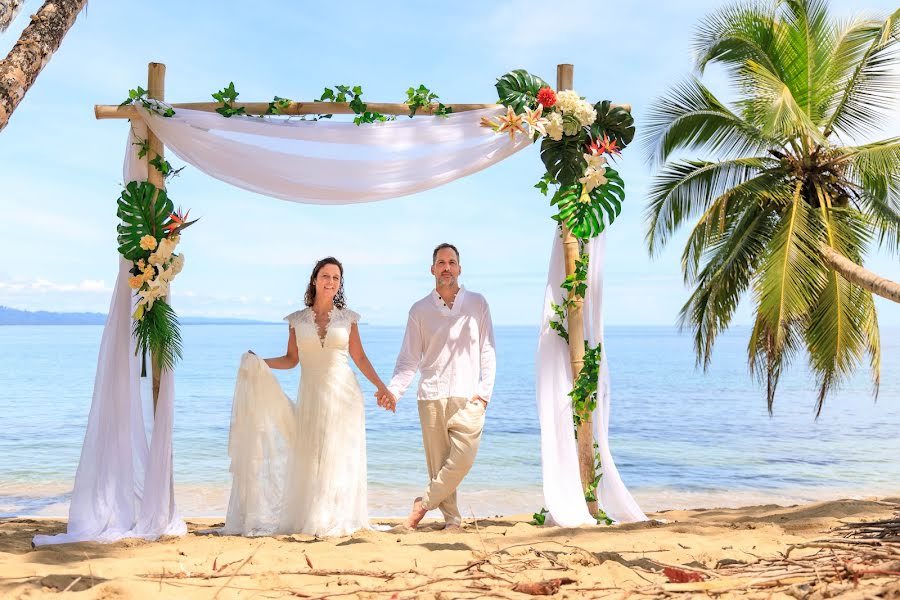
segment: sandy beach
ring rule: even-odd
[[[808,598],[900,598],[900,495],[891,497],[789,506],[764,505],[739,508],[666,511],[652,514],[649,522],[606,527],[570,529],[532,526],[527,515],[471,520],[462,532],[444,532],[428,519],[418,531],[361,531],[350,537],[321,540],[306,536],[249,538],[214,536],[205,531],[220,524],[213,520],[189,520],[189,535],[157,541],[125,540],[112,544],[83,543],[31,549],[33,535],[63,532],[64,521],[52,519],[7,519],[0,522],[0,597],[18,599],[52,596],[99,599],[128,598],[474,598],[483,597],[524,598],[539,592],[562,598],[687,597]],[[396,525],[396,520],[377,520],[379,524]]]

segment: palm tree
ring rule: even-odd
[[[13,112],[33,84],[40,72],[56,51],[81,10],[87,5],[87,0],[47,0],[33,17],[15,45],[4,60],[0,62],[0,131],[5,128]],[[10,21],[14,15],[12,11],[19,9],[20,2],[13,1],[8,8]]]
[[[817,417],[828,394],[868,356],[877,397],[880,374],[880,338],[872,290],[900,302],[900,287],[861,268],[865,254],[874,242],[895,254],[900,248],[900,137],[853,146],[852,140],[875,133],[898,104],[900,9],[881,21],[860,17],[841,23],[830,17],[825,0],[772,0],[768,2],[746,2],[721,9],[702,22],[696,34],[697,69],[700,75],[709,64],[721,64],[734,85],[736,99],[730,105],[720,100],[695,76],[668,91],[651,107],[645,148],[652,164],[659,167],[649,194],[647,244],[653,256],[687,220],[695,221],[682,255],[683,276],[693,292],[680,313],[680,326],[693,330],[697,362],[708,368],[716,336],[728,327],[743,293],[750,291],[757,310],[748,349],[750,371],[766,383],[768,408],[771,413],[779,376],[804,347],[818,383]],[[694,150],[708,153],[706,161],[677,158],[674,153]]]

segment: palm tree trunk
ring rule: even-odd
[[[20,10],[25,0],[0,0],[0,33],[6,32],[6,30],[15,18]]]
[[[822,245],[819,250],[826,263],[846,280],[851,283],[870,292],[898,303],[900,303],[900,284],[881,277],[848,259],[829,246]]]
[[[11,115],[35,81],[40,72],[59,47],[64,37],[73,24],[78,14],[85,6],[88,0],[47,0],[35,15],[31,16],[31,23],[25,28],[18,41],[4,60],[0,64],[0,132],[6,126]]]

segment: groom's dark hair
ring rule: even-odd
[[[458,263],[460,260],[460,255],[458,250],[456,246],[447,242],[439,244],[434,250],[433,253],[433,259],[432,264],[434,264],[436,260],[436,257],[439,251],[446,248],[452,249],[455,252]]]

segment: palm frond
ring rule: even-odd
[[[761,129],[766,137],[811,139],[821,144],[826,143],[823,134],[804,109],[797,102],[790,87],[782,80],[762,65],[751,61],[747,63],[744,75],[746,79],[744,85],[747,95],[746,108],[752,123]]]
[[[846,84],[875,36],[879,35],[882,25],[882,21],[861,16],[857,16],[836,23],[831,53],[828,59],[828,68],[820,84],[819,100],[821,104],[816,113],[823,116],[819,122],[824,129],[845,90]]]
[[[771,217],[775,212],[775,206],[749,202],[740,213],[734,217],[710,248],[708,261],[697,278],[698,282],[693,293],[678,315],[680,329],[693,328],[697,365],[702,364],[704,369],[708,367],[717,335],[728,328],[742,295],[751,285],[754,273],[770,239],[776,223]]]
[[[814,121],[818,121],[821,104],[818,100],[822,80],[826,77],[830,63],[828,58],[833,48],[835,33],[834,27],[828,16],[826,0],[783,0],[780,4],[787,42],[784,48],[786,57],[785,76],[781,79],[791,91],[799,107]]]
[[[649,203],[645,213],[648,224],[647,239],[650,252],[654,254],[660,250],[683,221],[695,215],[703,213],[713,201],[731,188],[753,177],[768,167],[773,167],[778,162],[766,157],[753,157],[727,160],[719,162],[697,161],[679,161],[668,164],[655,176],[649,192]]]
[[[816,404],[817,417],[821,412],[826,396],[855,370],[867,348],[867,327],[870,316],[870,308],[874,308],[870,293],[852,284],[822,263],[821,267],[825,274],[826,283],[815,300],[804,332],[811,368],[816,375],[819,392]],[[825,190],[819,189],[820,203],[820,216],[826,232],[825,243],[855,262],[860,262],[870,233],[859,219],[847,209],[828,208],[824,200]]]
[[[674,151],[688,149],[701,150],[709,154],[711,158],[729,158],[758,153],[768,147],[781,145],[775,140],[766,139],[762,132],[735,114],[696,78],[690,78],[675,86],[651,105],[644,127],[646,133],[642,144],[645,155],[654,166],[666,161]]]
[[[149,353],[156,364],[166,370],[173,370],[178,359],[182,358],[182,339],[176,314],[172,307],[162,299],[157,299],[150,310],[146,311],[142,319],[133,322],[133,334],[137,341],[137,350],[145,355]]]
[[[702,21],[698,27],[695,37],[694,50],[697,57],[695,65],[701,74],[709,63],[719,63],[733,71],[739,70],[750,60],[763,64],[773,73],[783,74],[780,67],[784,36],[782,30],[775,18],[774,4],[770,2],[740,2],[723,7]]]
[[[848,167],[846,176],[855,190],[857,202],[878,236],[879,245],[894,253],[900,252],[900,137],[861,146],[843,148],[844,156],[841,160],[846,162]]]
[[[792,189],[790,182],[778,169],[771,169],[763,172],[733,187],[714,200],[700,218],[689,235],[682,256],[682,266],[685,284],[692,284],[696,279],[701,260],[711,246],[721,240],[724,236],[733,235],[732,226],[736,219],[740,218],[752,205],[765,206],[773,204],[786,204],[790,201]]]
[[[817,228],[812,210],[800,195],[803,185],[803,181],[797,181],[794,199],[783,211],[779,222],[760,267],[760,273],[756,283],[755,294],[759,314],[765,323],[767,331],[773,335],[771,351],[777,360],[779,354],[789,347],[789,338],[796,332],[796,328],[806,317],[824,283],[818,251],[821,241],[821,229]]]
[[[900,8],[886,18],[877,30],[864,30],[859,33],[865,40],[871,40],[862,57],[857,59],[855,68],[838,84],[844,91],[837,98],[824,127],[826,135],[835,129],[851,135],[865,135],[880,127],[896,106],[900,82],[896,69],[898,58],[895,45],[900,39]]]
[[[798,322],[789,324],[783,335],[780,349],[776,351],[775,346],[776,331],[770,327],[766,319],[758,311],[748,344],[748,364],[752,375],[756,376],[758,380],[766,385],[767,408],[770,416],[773,412],[774,400],[778,384],[781,376],[791,363],[799,347],[802,337]]]

